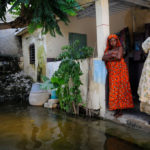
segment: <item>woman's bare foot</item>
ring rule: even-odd
[[[115,112],[113,116],[116,116],[119,112],[119,110],[115,110]]]
[[[117,118],[123,115],[122,110],[119,110],[117,114],[116,112],[115,118]]]

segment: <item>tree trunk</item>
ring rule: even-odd
[[[28,22],[26,23],[25,24],[23,20],[23,22],[17,21],[11,21],[13,22],[4,23],[0,23],[0,30],[14,28],[22,28],[28,26]]]
[[[22,28],[28,26],[31,20],[32,16],[32,12],[23,5],[25,4],[22,4],[21,7],[21,11],[20,16],[19,16],[14,20],[10,22],[8,22],[0,23],[0,30],[14,28]]]
[[[9,23],[0,23],[0,30],[12,28],[11,27]]]
[[[19,17],[17,18],[13,21],[9,22],[0,23],[0,30],[14,28],[22,28],[28,26],[30,22],[30,18],[23,17]]]

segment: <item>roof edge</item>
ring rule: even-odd
[[[28,28],[26,27],[22,28],[19,28],[18,31],[15,32],[16,37],[17,36],[21,36],[26,33],[28,32]]]

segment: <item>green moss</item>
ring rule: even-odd
[[[46,75],[46,54],[44,48],[44,47],[42,44],[38,49],[37,53],[38,65],[37,72],[38,76],[38,80],[42,79],[41,78],[41,75]]]

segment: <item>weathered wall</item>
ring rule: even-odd
[[[90,63],[89,76],[89,89],[87,103],[87,107],[90,109],[98,110],[101,109],[103,110],[103,113],[105,113],[105,108],[106,106],[104,99],[105,101],[105,88],[103,88],[105,85],[106,76],[107,72],[103,61],[101,59],[97,58],[92,58],[94,59],[90,59]],[[104,94],[98,94],[101,93],[99,92],[104,93]],[[105,114],[101,114],[102,116]]]
[[[60,26],[61,30],[63,34],[63,36],[60,36],[58,35],[55,37],[50,36],[50,34],[47,34],[46,42],[47,44],[47,57],[51,58],[55,58],[56,57],[60,54],[61,50],[61,47],[65,45],[69,44],[69,34],[70,32],[77,33],[87,34],[87,45],[93,47],[93,48],[96,47],[96,21],[94,17],[92,18],[77,19],[76,17],[70,17],[70,24],[68,26],[64,25],[61,21]]]
[[[24,34],[22,38],[22,45],[24,61],[24,72],[26,73],[34,79],[35,82],[37,79],[39,68],[42,68],[41,73],[41,74],[46,75],[46,51],[45,36],[41,36],[41,34],[40,30],[38,30],[32,34],[27,34],[29,33]],[[34,44],[33,43],[35,44],[35,65],[31,64],[30,65],[29,56],[29,48],[30,44]]]
[[[81,77],[81,81],[83,85],[80,86],[81,93],[82,97],[82,101],[85,105],[87,102],[88,93],[89,79],[89,59],[86,59],[82,61],[81,60],[80,65],[81,69],[83,73],[83,75]]]
[[[17,29],[6,29],[4,30],[0,30],[0,54],[7,55],[11,55],[20,56],[22,55],[21,44],[19,41],[19,38],[15,36],[15,30]],[[7,21],[11,21],[13,18],[11,17],[13,16],[7,13],[6,17]],[[1,24],[3,22],[1,21],[0,21]]]

